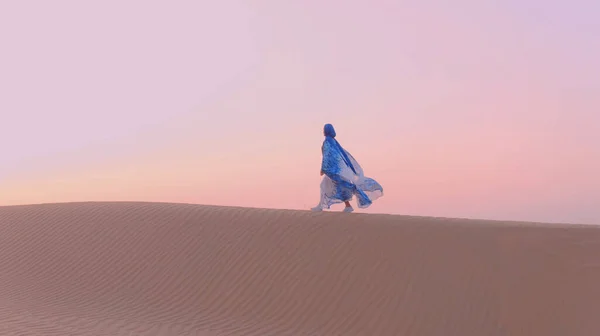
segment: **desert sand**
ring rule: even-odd
[[[417,217],[255,209],[178,204],[117,202],[48,204],[0,207],[0,335],[129,335],[258,335],[281,335],[526,336],[600,336],[600,227]]]

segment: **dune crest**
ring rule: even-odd
[[[600,335],[600,228],[592,226],[516,223],[400,216],[326,213],[159,203],[115,202],[111,203],[70,203],[0,207],[0,335],[192,335],[205,336],[228,335],[374,335],[491,336],[591,336]]]

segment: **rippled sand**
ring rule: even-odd
[[[464,220],[382,215],[322,213],[177,204],[125,203],[73,203],[0,207],[0,335],[129,335],[257,335],[469,336],[600,336],[600,227]]]

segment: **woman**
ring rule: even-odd
[[[321,195],[319,204],[311,210],[316,211],[321,211],[324,209],[329,209],[331,205],[344,202],[346,206],[343,212],[351,212],[354,210],[350,203],[354,195],[357,197],[357,204],[359,208],[368,208],[376,198],[383,196],[383,189],[379,183],[372,179],[364,176],[363,170],[351,154],[344,149],[335,138],[336,134],[334,127],[330,124],[325,124],[324,129],[325,139],[322,146],[322,157],[321,176],[325,175],[321,183]]]

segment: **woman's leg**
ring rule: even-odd
[[[349,201],[346,201],[344,202],[346,207],[345,208],[343,211],[343,212],[348,213],[353,212],[354,210]]]

